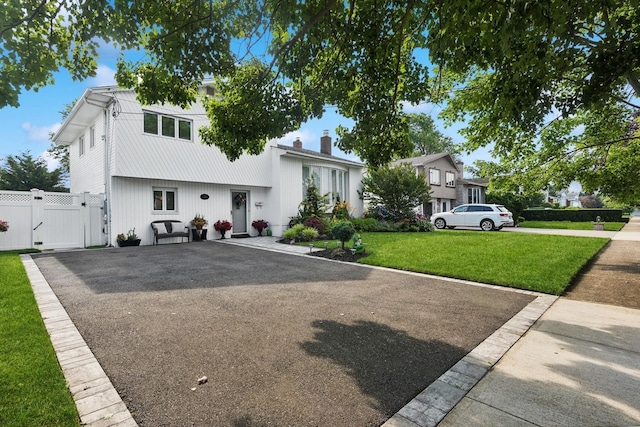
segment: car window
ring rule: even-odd
[[[493,212],[493,211],[492,207],[488,206],[481,206],[481,211],[489,212]]]
[[[468,211],[467,210],[468,206],[460,206],[456,208],[455,207],[454,212],[459,213]]]
[[[469,206],[468,210],[466,211],[471,212],[477,212],[481,211],[481,206]]]
[[[498,206],[498,209],[502,212],[509,212],[509,210],[503,206]]]

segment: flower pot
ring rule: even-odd
[[[226,230],[222,230],[220,231],[221,235],[221,239],[225,239],[225,236]]]
[[[117,242],[119,247],[138,246],[140,245],[141,241],[141,239],[138,239],[134,240],[118,240]]]

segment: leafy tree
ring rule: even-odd
[[[138,48],[146,52],[138,62],[118,61],[116,78],[120,86],[134,88],[143,103],[167,102],[183,106],[196,99],[200,82],[206,76],[216,76],[217,95],[206,103],[211,126],[203,130],[203,141],[218,145],[231,160],[243,152],[258,153],[268,138],[278,137],[312,117],[320,117],[326,104],[356,123],[351,129],[338,127],[338,148],[355,153],[374,167],[413,152],[407,116],[401,111],[406,103],[446,101],[445,119],[467,121],[468,150],[493,143],[496,158],[505,159],[511,170],[531,171],[531,175],[561,174],[562,179],[596,169],[588,186],[614,192],[636,168],[638,134],[618,135],[613,131],[637,108],[630,95],[640,96],[640,5],[638,0],[551,2],[410,1],[406,3],[384,0],[284,2],[277,0],[221,2],[193,0],[157,1],[97,0],[53,2],[26,0],[5,2],[0,27],[0,106],[17,106],[20,92],[53,83],[52,72],[66,68],[76,80],[95,74],[98,42],[107,40],[123,51]],[[575,131],[602,118],[603,132],[586,132],[583,139]],[[637,185],[619,197],[637,198]],[[256,51],[267,40],[266,53]],[[550,127],[549,117],[557,117]]]
[[[587,195],[581,195],[579,196],[579,200],[583,208],[600,208],[604,207],[604,205],[600,198],[595,195],[591,194]]]
[[[439,131],[436,128],[433,118],[425,114],[407,114],[409,130],[409,138],[414,146],[414,156],[434,154],[446,152],[451,154],[455,158],[459,155],[461,151],[459,146],[454,143],[451,137],[444,135]]]
[[[491,192],[487,192],[486,197],[487,203],[493,203],[502,205],[512,212],[514,220],[517,223],[522,212],[529,207],[528,203],[530,199],[528,196],[523,195],[511,192],[499,192],[493,191]]]
[[[372,207],[383,206],[388,210],[392,220],[410,219],[415,216],[413,209],[429,201],[431,188],[426,184],[426,178],[423,173],[417,174],[413,166],[407,163],[403,163],[395,167],[385,166],[375,169],[370,169],[362,181],[365,197],[370,202]]]
[[[47,191],[65,192],[69,190],[64,187],[63,181],[64,175],[62,169],[58,168],[52,171],[48,171],[46,161],[41,157],[34,159],[28,151],[17,156],[10,155],[6,158],[5,163],[0,169],[0,190],[28,191],[34,188]]]

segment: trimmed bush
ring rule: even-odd
[[[351,222],[343,221],[335,225],[331,228],[331,232],[334,238],[340,240],[342,243],[342,248],[344,249],[345,242],[351,239],[355,235],[355,230]]]
[[[581,209],[577,210],[557,209],[527,209],[522,212],[521,216],[530,221],[565,221],[576,222],[595,221],[598,215],[601,221],[608,222],[628,222],[628,219],[622,218],[622,209]]]
[[[355,230],[359,232],[371,232],[378,231],[379,225],[379,221],[374,218],[355,218],[351,220],[351,221]]]

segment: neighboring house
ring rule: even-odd
[[[326,131],[321,140],[321,152],[303,149],[299,140],[292,146],[279,145],[274,141],[269,142],[262,153],[256,156],[244,155],[232,163],[217,147],[201,145],[198,128],[209,123],[203,106],[199,101],[187,109],[165,105],[142,106],[137,100],[133,91],[110,86],[86,89],[52,140],[70,147],[70,186],[73,193],[105,193],[105,230],[108,244],[114,244],[117,235],[134,228],[144,244],[152,244],[151,221],[171,218],[188,223],[198,212],[209,221],[209,239],[218,238],[219,234],[213,230],[213,223],[219,219],[229,219],[233,225],[231,236],[258,235],[251,226],[252,220],[263,219],[269,222],[274,235],[280,235],[287,228],[290,218],[296,215],[304,195],[304,178],[314,177],[322,193],[330,192],[349,202],[358,212],[362,213],[362,202],[358,194],[361,183],[363,164],[331,156],[331,138]],[[203,97],[207,90],[203,84]]]
[[[467,203],[485,203],[486,198],[487,180],[463,179],[463,163],[455,160],[449,153],[437,153],[423,156],[401,159],[391,164],[409,163],[415,168],[417,173],[424,173],[431,188],[431,200],[420,208],[422,213],[428,216],[437,213],[449,210],[456,206]]]
[[[569,189],[564,189],[557,192],[556,195],[551,195],[549,191],[545,191],[545,200],[549,203],[553,204],[557,203],[561,207],[583,207],[579,199],[579,192],[570,191]]]

